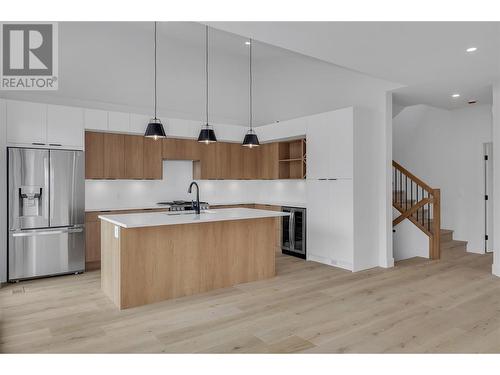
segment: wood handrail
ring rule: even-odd
[[[429,203],[432,203],[432,199],[426,198],[421,200],[414,205],[409,209],[405,211],[399,216],[395,219],[393,221],[393,226],[395,226],[401,222],[405,219],[409,217],[419,209],[425,205]]]
[[[406,169],[395,161],[392,161],[392,165],[398,170],[412,180],[417,184],[423,188],[429,193],[432,193],[434,189]]]
[[[397,225],[406,219],[410,220],[414,225],[425,233],[429,238],[429,257],[432,259],[440,259],[440,190],[433,188],[398,163],[393,160],[392,165],[394,169],[393,205],[401,214],[393,220],[393,226]],[[427,224],[425,224],[425,212],[424,207],[428,205],[427,216]],[[418,217],[419,209],[423,209],[421,223]],[[408,190],[408,182],[410,182],[411,191]],[[404,178],[405,182],[403,185],[400,178]],[[419,188],[422,193],[419,198]],[[398,171],[399,173],[399,187],[398,184]],[[416,185],[416,189],[412,188]],[[415,190],[416,196],[414,194]]]

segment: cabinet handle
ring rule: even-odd
[[[63,144],[51,143],[50,142],[49,146],[56,146],[61,147],[62,145]]]
[[[335,181],[338,179],[336,178],[328,178],[329,181]]]
[[[33,142],[32,145],[45,145],[45,143]]]
[[[325,181],[328,179],[326,178],[320,178],[317,180],[321,181]]]

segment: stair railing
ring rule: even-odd
[[[393,226],[397,225],[407,218],[409,220],[429,237],[429,257],[432,259],[440,259],[440,233],[441,229],[440,220],[440,189],[434,189],[393,160],[393,207],[399,211],[400,215],[393,220]]]

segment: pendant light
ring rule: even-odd
[[[144,135],[145,137],[152,138],[155,140],[162,138],[166,138],[166,135],[163,126],[161,122],[157,117],[157,23],[155,20],[154,25],[154,118],[151,119],[148,124]]]
[[[205,28],[205,47],[206,45],[205,54],[205,59],[206,81],[206,124],[202,128],[199,133],[198,142],[208,144],[212,143],[217,142],[214,129],[209,125],[209,64],[209,29],[207,25]]]
[[[249,47],[249,122],[250,128],[245,136],[243,141],[242,146],[251,148],[256,147],[260,145],[257,135],[253,130],[253,103],[252,88],[253,84],[252,67],[252,48],[253,42],[251,38],[248,43]]]

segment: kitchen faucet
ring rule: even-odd
[[[188,191],[188,193],[191,193],[192,191],[192,186],[195,185],[196,187],[196,202],[192,201],[192,204],[193,208],[196,212],[196,214],[200,214],[200,209],[199,192],[199,188],[198,184],[194,181],[190,184]]]

